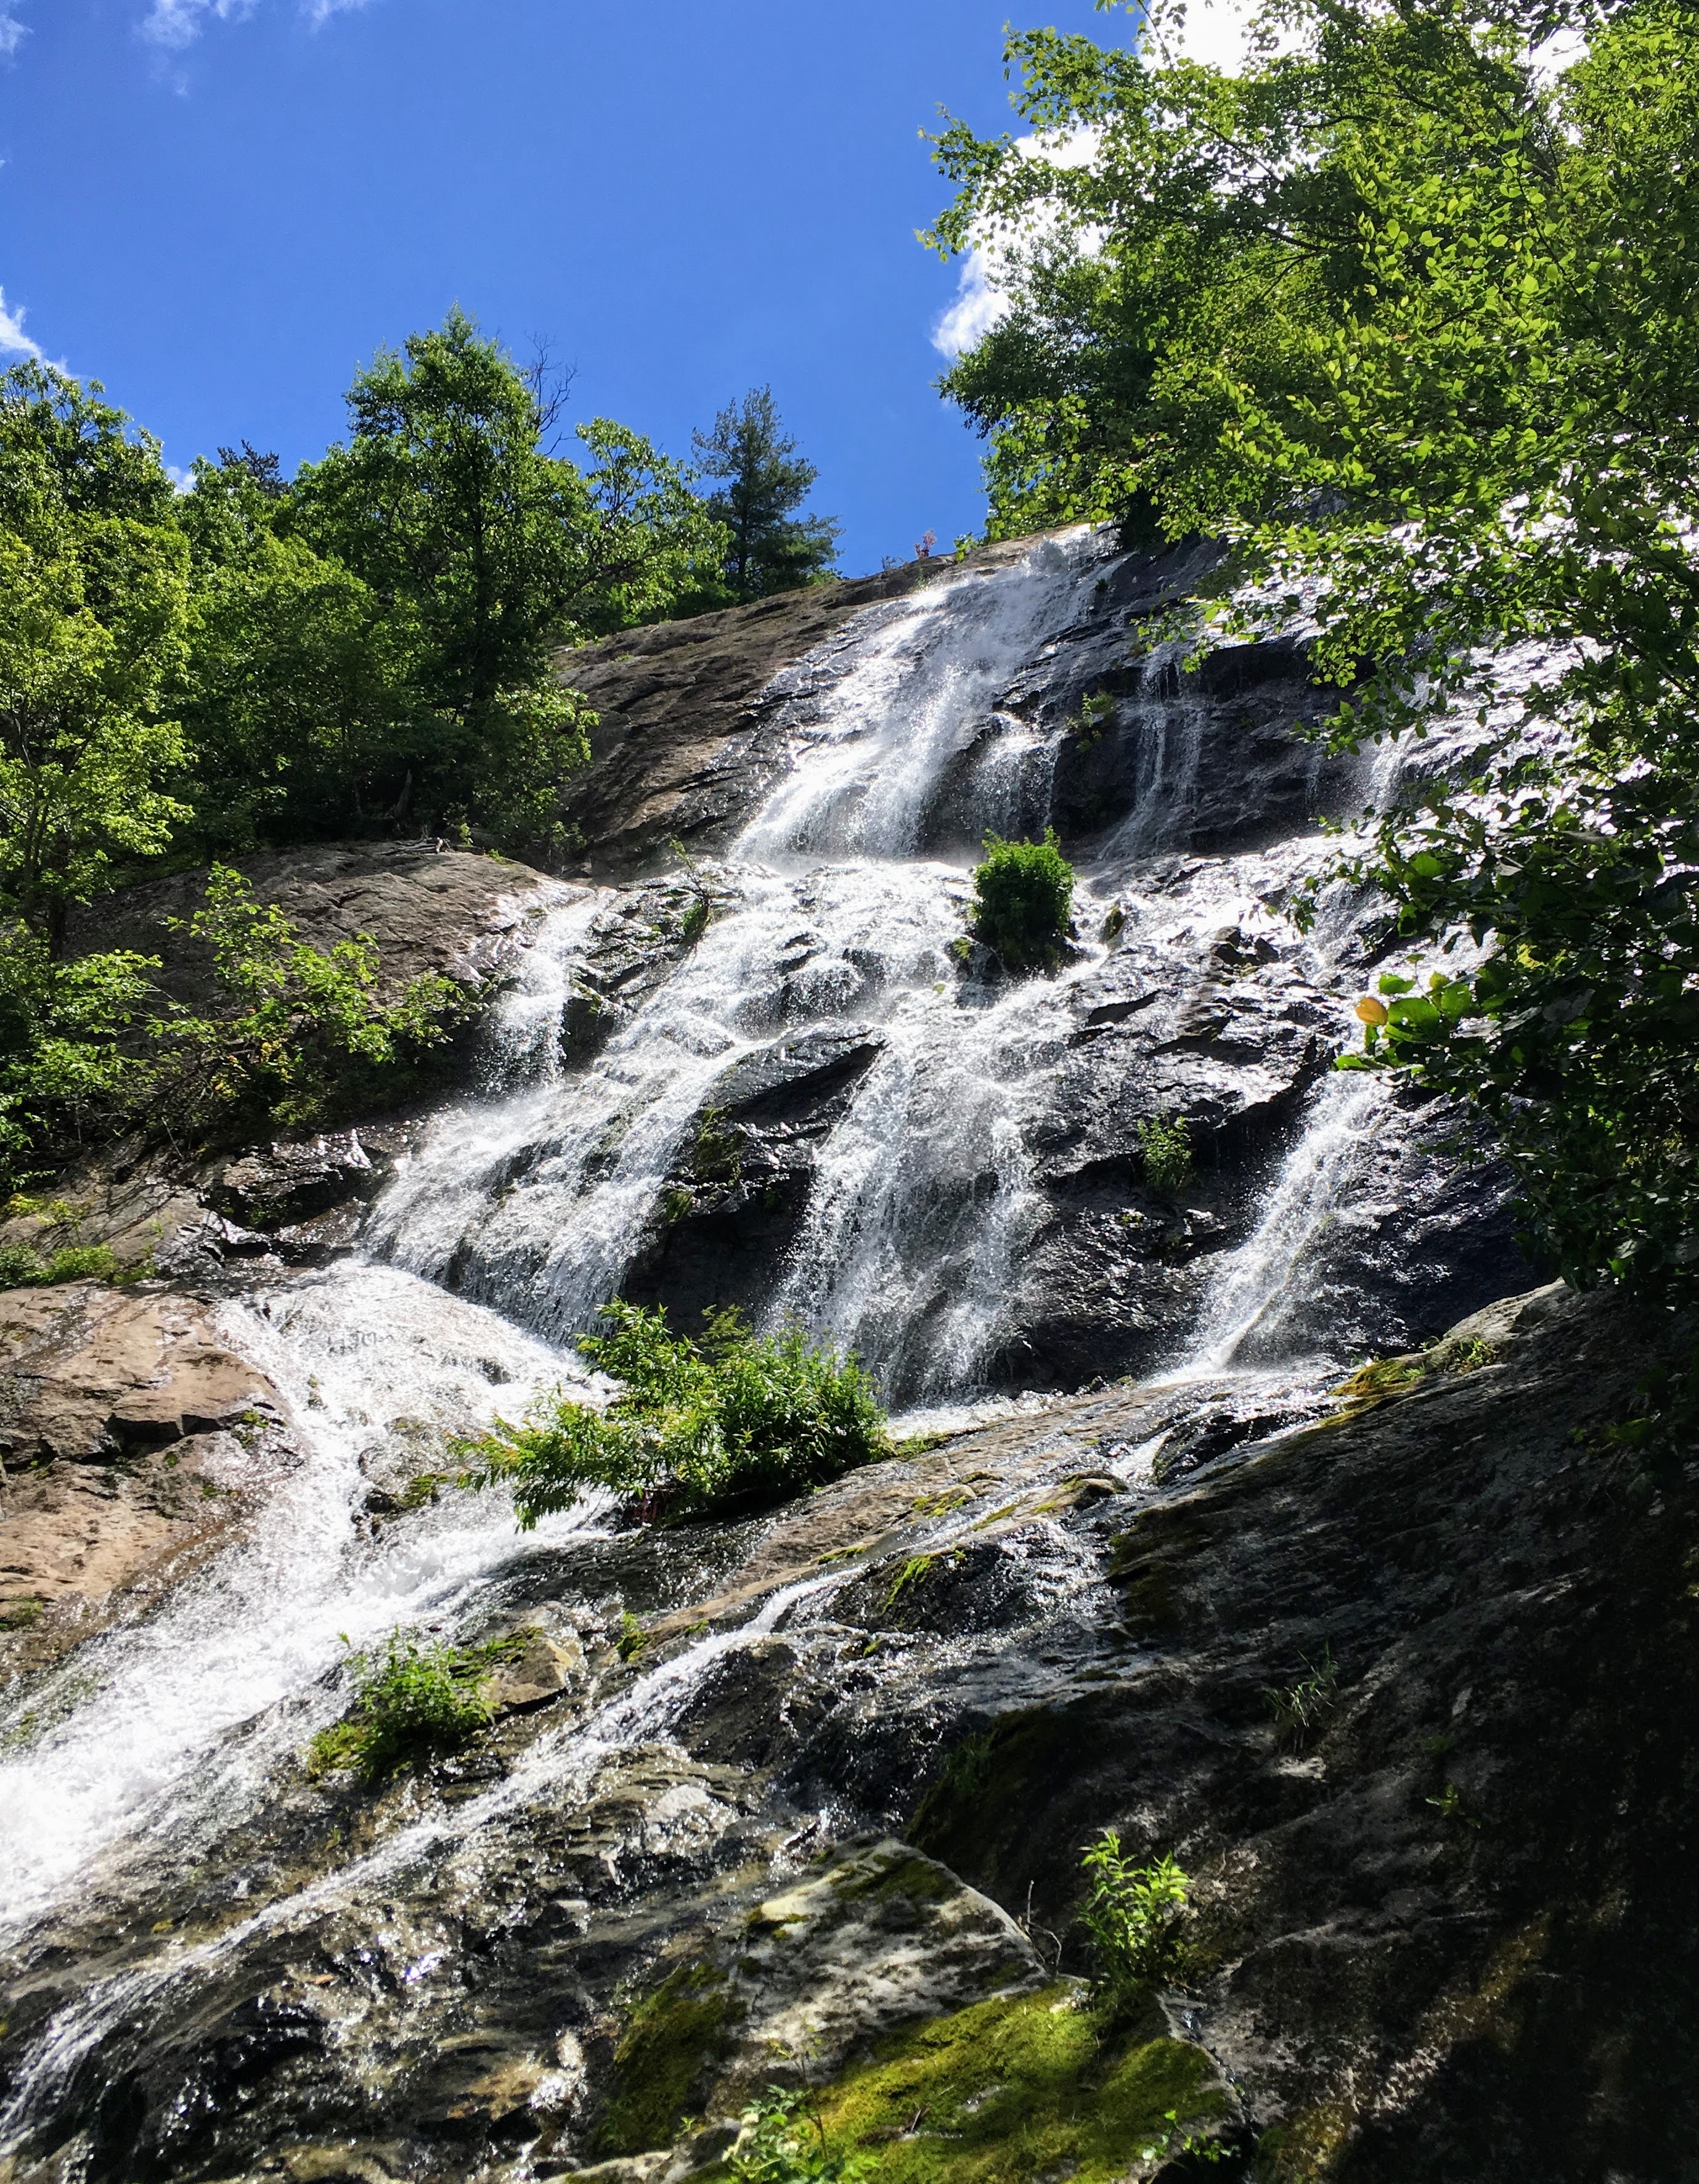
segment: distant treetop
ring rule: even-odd
[[[692,434],[694,454],[702,474],[726,483],[707,499],[708,511],[730,534],[724,578],[733,599],[744,600],[801,586],[830,572],[835,564],[840,526],[835,519],[796,515],[817,479],[817,468],[797,454],[796,440],[784,432],[769,386],[752,389],[719,413],[711,432]]]

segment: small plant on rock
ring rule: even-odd
[[[308,1750],[308,1771],[316,1775],[344,1769],[355,1770],[369,1787],[406,1765],[462,1748],[488,1726],[494,1715],[486,1687],[492,1669],[523,1641],[507,1639],[486,1646],[463,1648],[423,1641],[414,1630],[392,1630],[380,1652],[350,1652],[347,1663],[355,1687],[355,1704],[349,1717],[316,1735]]]
[[[1123,1854],[1118,1832],[1108,1829],[1085,1853],[1081,1863],[1092,1884],[1081,1914],[1097,1969],[1093,1984],[1097,1996],[1118,2014],[1142,1990],[1172,1970],[1180,1954],[1179,1925],[1187,1908],[1190,1877],[1169,1855],[1141,1865]]]
[[[874,2163],[868,2158],[831,2150],[814,2094],[775,2086],[742,2113],[742,2131],[728,2161],[729,2174],[740,2184],[847,2184],[873,2173]]]
[[[1136,1128],[1145,1178],[1153,1189],[1170,1195],[1180,1190],[1191,1180],[1194,1170],[1188,1126],[1184,1117],[1166,1112],[1141,1119]]]
[[[973,920],[976,936],[997,954],[1006,968],[1015,972],[1053,967],[1069,935],[1074,877],[1073,868],[1062,855],[1054,830],[1047,828],[1042,842],[1007,841],[992,833],[984,838],[985,858],[974,871]]]
[[[1116,700],[1106,691],[1085,695],[1082,699],[1079,716],[1069,723],[1079,747],[1089,749],[1097,742],[1115,714]]]
[[[1336,1703],[1338,1694],[1338,1669],[1329,1645],[1325,1645],[1319,1663],[1304,1662],[1305,1673],[1288,1687],[1266,1687],[1263,1696],[1279,1737],[1298,1746],[1307,1742]]]

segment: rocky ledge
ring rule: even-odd
[[[1553,1288],[1491,1308],[1426,1351],[1368,1368],[1335,1393],[1269,1379],[1109,1388],[897,1456],[758,1523],[625,1533],[516,1557],[465,1637],[522,1627],[548,1636],[550,1663],[474,1752],[373,1795],[297,1774],[212,1858],[147,1905],[164,1945],[100,1892],[13,1964],[0,2063],[16,2072],[51,2013],[112,1991],[105,2036],[31,2079],[17,2180],[532,2180],[585,2174],[630,2184],[712,2171],[750,2090],[771,2075],[813,2081],[827,2133],[898,2184],[1141,2179],[1253,2172],[1270,2183],[1446,2184],[1485,2174],[1657,2184],[1685,2174],[1699,2125],[1699,2093],[1680,2060],[1699,2037],[1691,1815],[1699,1759],[1699,1478],[1680,1454],[1634,1456],[1611,1432],[1666,1335],[1619,1296],[1580,1300]],[[1142,2008],[1106,2026],[1084,1987],[1081,1851],[1111,1825],[1135,1858],[1171,1853],[1191,1878],[1183,1953]]]
[[[147,1294],[76,1282],[0,1295],[0,1674],[33,1669],[102,1625],[114,1613],[142,1611],[240,1527],[295,1458],[280,1398],[264,1375],[228,1348],[213,1327],[211,1300],[152,1286]]]

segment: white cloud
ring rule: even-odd
[[[142,36],[168,49],[180,49],[192,43],[200,34],[208,18],[220,20],[240,20],[250,13],[254,0],[156,0],[142,26]]]
[[[1301,9],[1268,0],[1164,0],[1149,9],[1147,34],[1154,58],[1164,65],[1184,60],[1212,66],[1228,75],[1241,74],[1253,59],[1263,60],[1294,52],[1302,45],[1308,31]]]
[[[0,58],[8,58],[15,54],[23,40],[28,34],[28,27],[4,5],[0,5]]]
[[[960,266],[957,298],[934,324],[932,345],[951,359],[973,346],[1006,315],[1010,306],[1003,285],[1021,251],[1040,247],[1058,231],[1053,208],[1041,205],[1018,227],[985,230]],[[1076,169],[1089,166],[1101,140],[1096,128],[1081,128],[1047,138],[1028,135],[1016,140],[1015,148],[1023,159],[1043,159],[1057,168]],[[1090,228],[1077,231],[1074,244],[1091,254],[1100,246],[1101,237]]]
[[[999,321],[1008,308],[1007,298],[990,284],[990,261],[985,249],[975,248],[961,265],[957,298],[936,322],[932,334],[933,346],[943,355],[952,359],[973,346]]]
[[[154,43],[169,50],[181,50],[195,42],[209,22],[242,20],[252,14],[258,0],[154,0],[141,27],[142,35]],[[364,6],[368,0],[299,0],[299,13],[315,29],[334,14]]]
[[[25,314],[24,307],[8,308],[5,302],[3,290],[0,290],[0,354],[39,356],[42,353],[39,344],[24,332],[23,322]]]

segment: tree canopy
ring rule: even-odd
[[[33,359],[0,373],[0,1167],[59,1156],[89,1128],[119,1127],[147,1112],[199,1131],[216,1108],[304,1116],[337,1097],[331,1081],[386,1070],[440,1044],[458,1005],[435,986],[380,1000],[376,964],[358,950],[320,956],[252,905],[226,873],[194,929],[211,949],[229,1006],[212,1024],[175,1014],[152,985],[153,961],[128,953],[66,956],[68,910],[170,859],[192,862],[268,843],[423,828],[546,860],[567,845],[558,802],[563,783],[587,759],[586,708],[558,675],[562,650],[591,636],[669,613],[718,582],[728,537],[679,467],[635,432],[602,418],[579,427],[572,460],[552,443],[558,402],[460,312],[358,373],[348,395],[349,437],[287,480],[277,457],[244,443],[196,464],[188,491],[176,491],[155,442],[90,385]]]
[[[1691,0],[1556,7],[1514,0],[1300,0],[1269,11],[1238,75],[1176,56],[1160,13],[1137,51],[1040,31],[1010,41],[1019,108],[1039,147],[947,128],[937,156],[960,190],[935,231],[946,252],[986,245],[1008,309],[944,384],[986,433],[994,532],[1081,517],[1115,517],[1135,536],[1213,533],[1226,543],[1212,627],[1237,632],[1304,625],[1317,677],[1344,688],[1335,743],[1447,732],[1388,814],[1362,867],[1388,901],[1387,944],[1424,959],[1389,968],[1361,1064],[1404,1066],[1491,1112],[1520,1175],[1530,1237],[1571,1279],[1640,1278],[1679,1286],[1699,1264],[1699,579],[1691,530],[1699,440],[1699,11]]]

